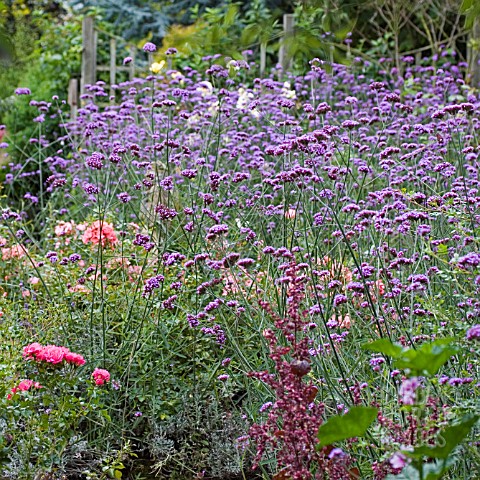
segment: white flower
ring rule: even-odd
[[[243,88],[239,88],[238,93],[239,94],[238,99],[236,104],[236,108],[242,110],[247,108],[254,96],[253,93],[247,91]]]
[[[213,92],[213,85],[208,81],[203,81],[199,83],[197,88],[196,89],[197,92],[201,93],[202,97],[205,97],[212,94]]]
[[[291,89],[291,85],[290,82],[286,81],[287,82],[284,82],[282,89],[282,95],[283,97],[289,99],[293,99],[291,100],[298,98],[296,97],[296,93],[295,91]]]

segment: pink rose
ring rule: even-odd
[[[43,346],[38,343],[35,342],[23,348],[23,357],[27,359],[35,359],[39,353],[43,351]]]
[[[40,355],[36,357],[41,360],[54,365],[60,364],[64,359],[65,355],[69,350],[64,347],[60,347],[53,345],[49,345],[45,347]]]
[[[83,356],[79,354],[68,351],[65,355],[64,359],[65,359],[66,362],[77,366],[81,366],[85,364],[85,360]]]
[[[39,362],[45,362],[54,365],[60,365],[63,361],[76,366],[80,366],[85,364],[85,360],[83,356],[77,353],[71,352],[67,347],[52,345],[43,346],[38,343],[33,343],[23,348],[23,355],[26,360],[33,359]]]
[[[43,388],[41,384],[28,379],[24,379],[26,380],[19,381],[21,382],[16,386],[11,389],[11,393],[7,395],[7,399],[10,400],[12,399],[13,395],[20,391],[28,391],[33,387],[37,389]]]
[[[23,380],[18,384],[17,389],[21,391],[27,391],[31,388],[34,383],[32,380],[30,380],[26,379],[28,380]]]
[[[97,368],[93,371],[92,376],[94,380],[94,381],[97,386],[101,386],[102,385],[110,380],[110,373],[106,370]]]

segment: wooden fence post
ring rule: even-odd
[[[266,62],[267,44],[263,42],[260,45],[260,77],[263,77],[265,73],[266,67]]]
[[[78,101],[78,79],[74,78],[69,79],[68,94],[67,101],[70,107],[70,119],[75,120],[77,115]]]
[[[468,60],[471,79],[470,84],[474,87],[478,88],[480,83],[480,66],[478,63],[480,60],[480,19],[477,17],[474,21],[473,26],[468,36],[468,41],[469,45],[467,51],[467,56]]]
[[[117,52],[116,39],[111,37],[110,42],[110,96],[114,95],[114,91],[112,88],[112,84],[113,86],[116,82],[116,71],[117,67],[116,62],[116,50]]]
[[[82,25],[82,57],[81,80],[81,94],[85,94],[85,86],[89,84],[94,84],[96,80],[96,47],[94,25],[94,17],[88,16],[83,18]]]
[[[279,52],[279,62],[282,66],[283,72],[285,72],[292,67],[292,58],[288,55],[287,50],[285,47],[285,40],[293,36],[294,30],[294,14],[283,14],[283,37],[281,46]]]

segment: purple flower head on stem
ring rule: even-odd
[[[477,324],[472,327],[467,331],[466,336],[467,340],[480,340],[480,324]]]
[[[144,52],[151,53],[155,52],[157,49],[156,45],[151,42],[148,42],[144,44],[143,49]]]
[[[31,95],[31,92],[29,88],[22,87],[15,89],[15,94],[18,95]]]

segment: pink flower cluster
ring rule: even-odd
[[[87,227],[82,237],[83,244],[88,244],[90,243],[96,245],[101,243],[104,248],[106,245],[110,245],[113,247],[118,241],[114,231],[113,225],[107,222],[97,220]]]
[[[65,362],[77,366],[81,366],[85,364],[85,360],[82,355],[72,352],[66,347],[51,345],[43,346],[38,343],[33,343],[23,348],[23,357],[28,360],[30,359],[55,365],[59,365]]]
[[[110,373],[106,370],[97,368],[93,371],[92,376],[96,385],[100,386],[110,381]]]
[[[28,379],[24,380],[22,380],[17,386],[12,388],[11,390],[11,394],[7,394],[7,398],[9,401],[12,397],[14,395],[19,391],[27,391],[31,389],[33,387],[37,389],[43,388],[41,384]]]
[[[27,249],[22,245],[16,244],[11,247],[3,248],[2,249],[2,260],[18,259],[23,258],[27,253]]]
[[[64,222],[66,221],[60,221],[55,227],[54,232],[55,230],[55,235],[59,237],[62,236],[68,236],[73,234],[75,230],[75,223],[72,221]]]

